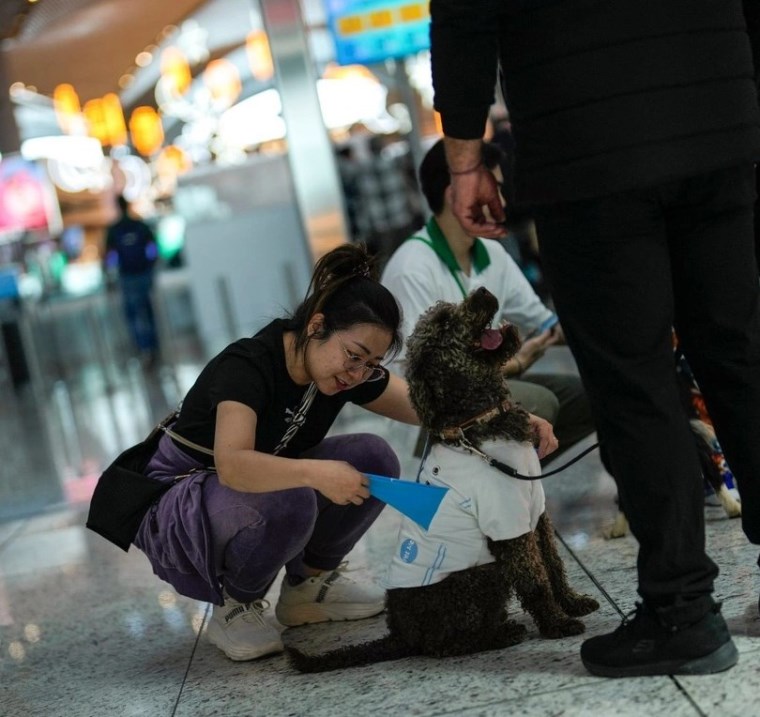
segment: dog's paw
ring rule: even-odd
[[[629,525],[626,517],[623,512],[619,511],[612,526],[603,532],[604,537],[607,539],[612,539],[621,538],[627,536],[629,532]]]
[[[508,647],[518,644],[524,640],[527,634],[527,629],[525,625],[509,620],[499,626],[495,636],[496,644],[500,647]]]
[[[574,618],[567,617],[562,619],[558,619],[551,622],[539,626],[539,631],[542,637],[550,639],[557,639],[582,634],[585,630],[585,626],[583,622]]]
[[[577,593],[573,593],[572,595],[561,601],[561,606],[568,616],[575,617],[579,617],[587,615],[595,611],[600,607],[598,601],[587,595]]]

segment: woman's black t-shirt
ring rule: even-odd
[[[295,384],[287,372],[283,340],[286,322],[278,318],[252,337],[241,339],[229,345],[206,365],[183,401],[180,414],[173,430],[183,437],[208,448],[213,448],[217,405],[222,401],[235,401],[251,407],[257,415],[255,450],[271,454],[283,436],[308,387]],[[325,436],[345,403],[365,404],[378,398],[388,385],[388,372],[383,380],[360,384],[353,388],[328,397],[318,391],[303,424],[280,455],[293,458],[319,443]],[[177,443],[178,447],[206,465],[213,465],[213,458]]]

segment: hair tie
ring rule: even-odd
[[[369,265],[366,260],[357,267],[354,273],[355,276],[360,276],[366,278],[371,278],[371,273]]]

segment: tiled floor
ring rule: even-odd
[[[281,655],[249,663],[232,663],[204,639],[209,606],[179,596],[153,576],[147,562],[134,547],[127,555],[83,527],[88,497],[104,461],[145,433],[188,388],[200,366],[189,359],[146,376],[136,362],[118,366],[107,382],[95,366],[23,392],[1,385],[0,428],[4,445],[0,479],[0,710],[2,717],[169,716],[401,715],[432,716],[573,715],[608,717],[612,715],[739,716],[757,715],[757,692],[760,688],[760,618],[757,613],[757,549],[746,544],[738,521],[725,519],[719,509],[707,509],[710,552],[722,567],[717,590],[741,654],[740,664],[728,673],[708,677],[605,680],[587,675],[577,656],[582,637],[552,641],[539,639],[531,623],[528,640],[510,649],[445,660],[414,658],[309,677],[290,670]],[[614,516],[614,488],[594,452],[561,474],[545,480],[550,510],[563,543],[561,547],[573,584],[601,600],[601,610],[585,619],[589,635],[612,630],[634,605],[636,542],[630,537],[608,542],[601,535]],[[283,638],[310,651],[322,651],[340,642],[361,641],[383,633],[383,619],[288,629]],[[389,507],[349,557],[360,578],[380,577],[395,537],[399,516]],[[407,474],[416,468],[410,450],[415,434],[357,410],[344,418],[339,430],[377,430],[387,435],[402,454]],[[556,365],[572,370],[572,361],[560,350],[552,355]]]

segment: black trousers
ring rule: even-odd
[[[638,560],[639,592],[647,600],[660,603],[676,598],[710,594],[718,569],[705,552],[703,485],[693,438],[679,400],[670,336],[674,326],[701,389],[742,498],[744,532],[752,543],[760,544],[760,293],[753,235],[754,168],[747,164],[617,195],[547,207],[536,218],[542,257],[559,317],[586,387],[600,438],[605,446],[631,528],[640,545]]]

